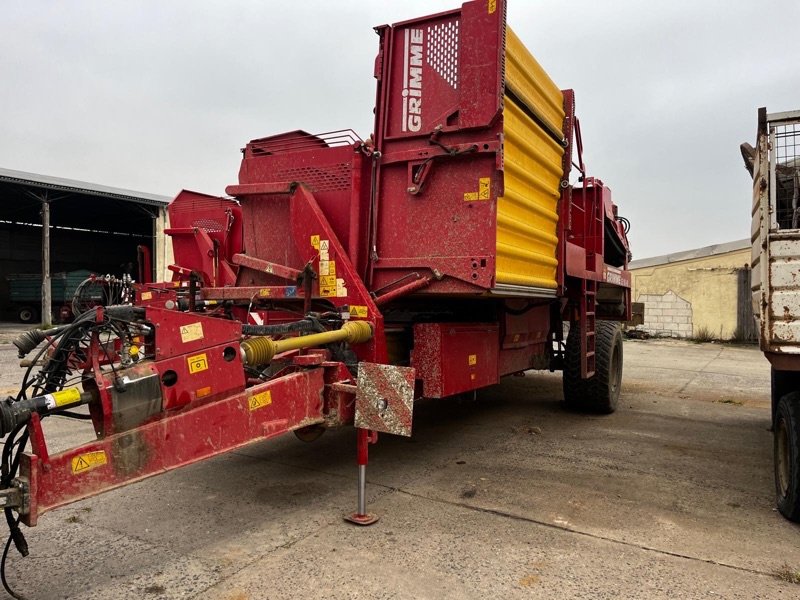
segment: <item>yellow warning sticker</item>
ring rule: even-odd
[[[204,338],[203,330],[201,322],[194,323],[180,326],[180,335],[183,343],[199,340]]]
[[[464,201],[469,201],[490,200],[490,194],[491,178],[487,177],[483,178],[479,178],[479,188],[477,192],[470,192],[464,193]]]
[[[366,318],[368,317],[368,310],[367,306],[359,305],[351,305],[349,308],[349,313],[351,317]]]
[[[80,391],[76,388],[73,388],[65,390],[54,392],[48,396],[52,397],[54,404],[58,407],[73,404],[80,401]]]
[[[208,364],[207,355],[204,353],[196,355],[187,357],[188,366],[190,374],[196,374],[196,373],[204,371],[208,369]]]
[[[310,242],[312,247],[318,250],[319,250],[320,246],[320,236],[318,235],[312,235],[310,238]]]
[[[335,275],[322,275],[320,278],[320,286],[327,287],[336,285],[336,279]]]
[[[76,456],[71,459],[71,466],[73,474],[79,474],[107,464],[107,456],[104,450],[99,450],[99,451],[87,452]]]
[[[488,14],[493,14],[496,10],[496,0],[488,0]]]
[[[268,406],[272,403],[271,394],[271,390],[265,391],[251,396],[248,401],[248,407],[250,411],[254,411],[261,408]]]
[[[152,292],[142,292],[141,295],[141,300],[144,301],[151,300],[152,298]]]
[[[271,294],[271,290],[268,288],[261,288],[259,292],[259,296],[263,298],[264,297],[269,297]]]
[[[468,358],[468,365],[473,366],[477,364],[477,355],[475,354],[471,354]]]
[[[320,286],[320,297],[337,297],[337,289],[336,284],[332,286]]]
[[[320,260],[320,276],[333,276],[335,279],[336,272],[336,268],[335,261],[325,260]]]

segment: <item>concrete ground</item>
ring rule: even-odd
[[[208,598],[214,600],[244,600],[294,598],[479,598],[800,598],[800,587],[774,577],[781,568],[800,569],[800,528],[784,520],[773,508],[768,365],[756,348],[671,341],[629,341],[625,343],[625,372],[620,410],[612,416],[587,416],[563,411],[559,375],[545,373],[510,379],[470,400],[429,401],[417,405],[413,439],[384,436],[372,450],[369,470],[369,508],[382,516],[371,528],[356,528],[341,519],[355,504],[354,431],[332,431],[310,445],[289,437],[259,444],[49,513],[27,534],[31,556],[10,555],[7,578],[30,599],[83,598]],[[49,428],[61,443],[75,438],[74,424],[52,417]],[[4,366],[0,372],[0,390],[13,388],[19,373]],[[0,332],[0,365],[14,364],[14,353]]]

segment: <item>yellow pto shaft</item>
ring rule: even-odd
[[[243,362],[249,366],[268,364],[275,355],[291,350],[313,347],[343,341],[353,344],[363,343],[371,339],[373,332],[372,327],[368,321],[348,321],[338,330],[288,338],[276,341],[268,337],[255,337],[244,340],[241,344]]]

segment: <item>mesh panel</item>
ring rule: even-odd
[[[800,228],[800,123],[779,124],[775,126],[775,135],[774,162],[776,187],[775,192],[775,205],[777,209],[777,220],[779,229]]]
[[[295,181],[304,183],[317,192],[349,190],[351,180],[350,167],[349,163],[338,163],[321,167],[300,167],[283,169],[275,173],[277,180],[286,181]]]
[[[427,31],[428,42],[426,62],[430,66],[456,90],[458,86],[458,59],[459,37],[459,20],[455,20],[429,27]]]
[[[225,230],[225,226],[217,220],[211,219],[198,219],[191,222],[193,223],[190,225],[197,228],[202,229],[208,232],[220,232]]]

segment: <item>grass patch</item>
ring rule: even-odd
[[[784,564],[774,572],[774,576],[779,579],[786,582],[794,584],[800,584],[800,570],[795,569],[791,567],[787,564]]]
[[[714,401],[718,403],[720,403],[741,406],[743,405],[743,401],[731,399],[725,398],[727,399],[722,399]]]
[[[710,329],[704,326],[697,328],[697,330],[690,339],[697,343],[708,343],[716,339]]]

